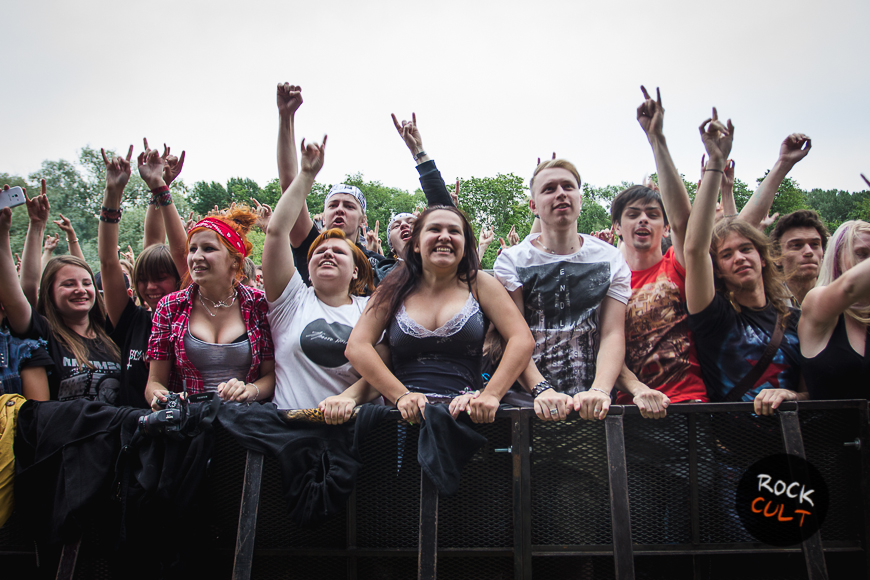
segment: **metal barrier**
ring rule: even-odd
[[[220,431],[209,475],[209,495],[215,508],[208,541],[216,562],[226,563],[219,577],[248,578],[437,578],[441,579],[682,578],[806,578],[811,579],[868,577],[868,532],[870,525],[868,482],[868,401],[784,403],[776,417],[755,417],[750,403],[672,405],[665,420],[645,420],[634,407],[613,407],[605,421],[540,422],[529,409],[501,410],[495,423],[477,427],[489,440],[465,468],[459,493],[442,499],[417,465],[417,428],[386,420],[368,436],[361,451],[365,466],[345,510],[313,530],[298,529],[286,514],[277,464],[270,458],[241,450],[227,433]],[[826,480],[830,499],[828,515],[819,532],[801,544],[782,547],[760,543],[746,532],[732,509],[735,480],[756,460],[779,452],[806,458]],[[87,535],[76,568],[75,578],[109,577],[87,552]],[[8,553],[4,529],[0,531],[0,558]]]

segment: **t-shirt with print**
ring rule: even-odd
[[[579,234],[583,245],[572,255],[553,255],[540,250],[531,243],[540,234],[532,234],[519,244],[503,251],[494,264],[494,273],[509,292],[522,287],[525,318],[535,338],[536,344],[533,357],[539,371],[558,391],[573,395],[586,390],[592,385],[596,372],[596,359],[600,341],[599,307],[607,296],[626,304],[631,294],[631,272],[623,257],[615,247],[585,234]]]
[[[113,327],[107,316],[106,330],[110,337],[121,349],[121,387],[119,395],[119,405],[146,408],[150,407],[144,395],[149,373],[149,367],[145,359],[152,327],[152,311],[136,306],[133,300],[129,299],[127,304],[119,319],[117,327]]]
[[[692,336],[689,328],[685,292],[685,269],[676,259],[673,248],[669,248],[661,260],[652,268],[631,272],[632,293],[627,306],[625,328],[626,352],[626,366],[648,387],[661,391],[674,403],[696,400],[707,402],[708,398]],[[619,392],[616,399],[617,404],[632,404],[632,397],[629,393]]]
[[[725,296],[717,291],[711,304],[699,313],[689,315],[689,323],[695,337],[698,356],[710,400],[716,402],[723,401],[727,395],[750,371],[757,361],[761,359],[772,337],[777,313],[772,303],[760,310],[744,307],[738,313]],[[781,344],[770,364],[754,386],[743,395],[742,401],[751,402],[763,388],[781,388],[797,391],[800,378],[800,353],[797,329],[800,313],[798,309],[791,309]]]
[[[47,350],[54,363],[53,368],[47,368],[51,400],[63,401],[81,399],[95,400],[117,405],[120,385],[121,367],[111,356],[110,352],[102,342],[97,339],[82,339],[88,348],[88,359],[94,368],[80,367],[74,355],[57,340],[51,331],[48,321],[37,312],[32,312],[31,326],[26,338],[43,339],[47,342]]]
[[[316,297],[314,289],[305,285],[299,271],[295,271],[279,299],[269,303],[268,319],[271,326],[275,352],[275,364],[276,384],[273,402],[281,409],[304,409],[315,408],[326,397],[339,394],[360,378],[344,354],[351,331],[363,312],[368,298],[353,296],[351,304],[335,307],[325,304]]]

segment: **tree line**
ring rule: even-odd
[[[61,213],[70,220],[77,233],[84,256],[93,265],[97,265],[97,228],[105,177],[105,169],[99,150],[86,146],[81,149],[76,164],[66,160],[45,160],[39,169],[25,178],[0,172],[0,182],[27,188],[30,195],[39,192],[39,179],[46,179],[52,219],[58,219]],[[522,240],[531,230],[533,218],[528,208],[528,178],[508,173],[489,177],[460,178],[459,206],[468,216],[478,235],[482,228],[494,230],[496,238],[506,238],[513,225]],[[254,199],[273,208],[282,194],[277,177],[263,186],[250,178],[234,177],[225,183],[200,181],[188,187],[181,178],[171,184],[173,199],[181,215],[204,215],[215,206],[226,208],[233,202],[252,205]],[[870,220],[870,191],[804,190],[791,178],[786,178],[778,189],[771,211],[784,215],[798,209],[816,210],[831,232],[848,219]],[[362,173],[347,175],[343,182],[360,188],[366,196],[369,228],[380,222],[379,234],[386,249],[386,227],[392,215],[425,207],[426,201],[421,189],[411,192],[385,185],[379,181],[367,181]],[[120,244],[124,250],[129,245],[137,255],[142,249],[143,225],[151,192],[135,171],[125,191]],[[594,186],[587,183],[582,185],[584,202],[579,224],[580,232],[588,233],[610,227],[609,207],[613,197],[633,183],[623,182],[617,185]],[[10,240],[13,249],[22,249],[28,222],[25,210],[14,211]],[[322,212],[325,196],[332,184],[316,183],[307,199],[309,212],[313,215]],[[754,190],[744,181],[735,178],[734,194],[738,212],[748,200]],[[252,259],[259,264],[264,234],[253,230],[249,237],[255,248]],[[481,258],[484,268],[492,268],[500,244],[494,242]],[[690,197],[694,199],[697,183],[684,179]],[[63,251],[66,241],[62,238],[57,252]]]

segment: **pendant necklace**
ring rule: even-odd
[[[209,309],[204,300],[211,302],[213,308],[217,309],[220,308],[228,308],[232,306],[236,300],[237,292],[234,290],[232,294],[225,300],[229,300],[229,303],[222,300],[216,302],[207,297],[206,298],[200,290],[198,294],[200,302],[210,316],[215,318],[216,314]]]

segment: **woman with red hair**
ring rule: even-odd
[[[153,328],[146,357],[151,363],[145,395],[154,410],[165,401],[168,391],[192,394],[215,391],[226,401],[251,402],[264,399],[274,389],[274,358],[272,338],[267,318],[267,305],[263,291],[242,285],[244,258],[250,254],[252,246],[245,235],[256,222],[257,216],[246,207],[233,207],[223,215],[208,217],[196,223],[188,232],[186,288],[168,295],[161,300],[153,317]]]

